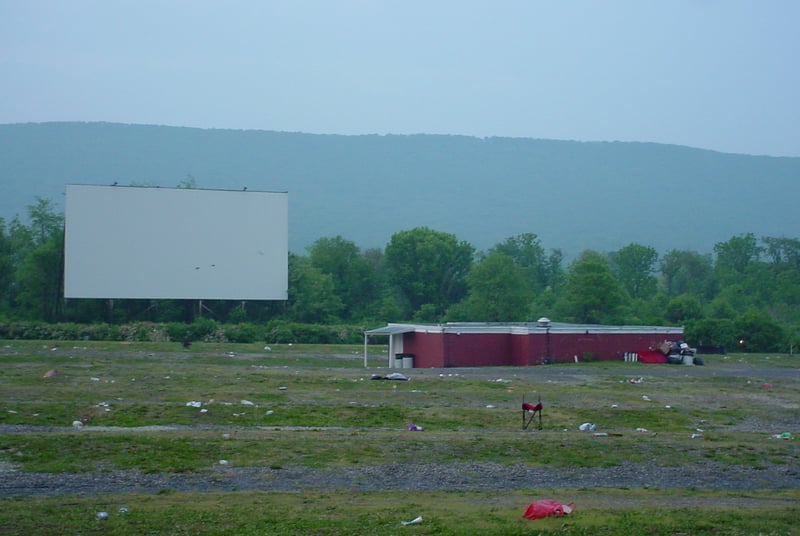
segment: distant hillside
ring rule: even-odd
[[[510,236],[530,231],[539,235],[545,248],[562,248],[568,257],[588,248],[609,252],[634,241],[653,246],[661,253],[673,248],[710,252],[715,243],[748,231],[760,236],[800,236],[797,207],[800,196],[800,159],[737,155],[677,146],[646,143],[609,143],[430,135],[346,136],[257,131],[220,130],[100,123],[0,124],[0,217],[26,216],[26,208],[37,196],[49,198],[62,208],[65,183],[175,186],[192,176],[200,188],[288,191],[290,207],[290,249],[301,253],[319,237],[340,235],[364,247],[384,247],[393,233],[421,225],[452,233],[483,251]]]

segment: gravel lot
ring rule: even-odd
[[[51,474],[18,472],[7,464],[0,466],[0,496],[58,495],[63,494],[154,493],[164,490],[193,492],[226,491],[325,491],[341,489],[358,492],[395,490],[414,491],[506,491],[535,489],[628,488],[728,490],[738,491],[800,489],[800,469],[784,465],[772,465],[764,469],[736,468],[710,462],[680,467],[657,467],[641,464],[631,464],[607,468],[554,468],[507,466],[489,463],[425,464],[392,464],[359,468],[317,469],[298,467],[275,469],[260,467],[237,468],[220,466],[203,473],[183,474],[144,474],[134,471],[120,471],[80,474]]]

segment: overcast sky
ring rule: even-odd
[[[178,0],[0,0],[0,122],[92,121],[341,134],[425,133],[586,140],[652,141],[739,153],[800,157],[800,1],[794,0],[539,0],[288,0],[284,1]]]

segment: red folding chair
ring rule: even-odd
[[[538,415],[538,429],[542,430],[542,411],[543,407],[540,393],[539,396],[538,403],[534,405],[530,403],[525,402],[525,397],[523,393],[522,408],[522,425],[523,429],[527,429],[530,425],[534,418]]]

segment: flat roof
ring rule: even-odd
[[[506,323],[484,322],[449,322],[440,324],[390,323],[385,327],[364,331],[368,335],[388,335],[413,332],[432,333],[507,333],[520,335],[538,333],[581,333],[585,334],[612,333],[631,333],[683,334],[684,327],[623,325],[619,326],[592,324],[577,324],[554,322],[543,324],[536,322],[516,322]]]

